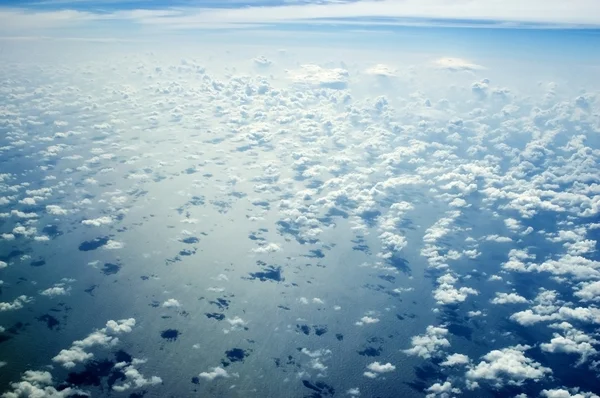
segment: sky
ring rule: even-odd
[[[587,0],[559,1],[382,0],[378,1],[99,1],[0,1],[0,396],[4,398],[93,396],[154,397],[485,397],[598,398],[600,394],[600,172],[600,2]]]

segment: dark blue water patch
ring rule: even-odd
[[[335,389],[331,386],[321,381],[318,381],[313,384],[308,380],[302,380],[303,386],[313,391],[309,397],[314,398],[330,397],[335,395]]]
[[[200,384],[200,380],[199,377],[195,376],[191,378],[191,381],[192,383],[197,385]]]
[[[315,335],[320,336],[321,336],[327,333],[328,331],[328,327],[325,325],[313,325],[313,328]]]
[[[188,237],[181,240],[183,243],[188,244],[194,244],[199,242],[199,239],[196,237],[195,237],[191,236],[193,237]]]
[[[162,338],[168,341],[173,341],[177,340],[177,339],[181,333],[178,330],[174,329],[167,329],[163,331],[160,334]]]
[[[7,330],[5,331],[13,335],[17,335],[26,330],[29,325],[29,323],[24,323],[20,321],[18,321],[10,327],[5,329]]]
[[[123,350],[120,350],[114,353],[115,359],[116,362],[119,363],[123,362],[130,363],[132,362],[133,358],[132,356]]]
[[[311,244],[315,244],[320,240],[316,239],[306,239],[300,236],[300,229],[292,223],[285,221],[279,220],[281,221],[277,221],[277,229],[279,234],[283,236],[284,235],[290,235],[294,237],[298,243],[303,244],[309,243]]]
[[[322,187],[324,183],[323,181],[316,179],[311,179],[306,185],[307,188],[310,189],[318,189]]]
[[[101,391],[107,390],[108,394],[117,381],[125,381],[126,377],[122,370],[114,367],[119,362],[125,362],[130,363],[131,359],[128,361],[112,361],[108,359],[102,360],[93,360],[86,363],[83,371],[79,372],[72,372],[68,374],[66,381],[69,385],[76,386],[94,386],[99,387]],[[132,357],[125,353],[128,359]],[[119,356],[123,359],[123,354]]]
[[[22,256],[22,255],[26,254],[26,252],[22,250],[16,249],[12,250],[5,256],[0,256],[0,260],[5,262],[8,263],[13,259],[13,258]]]
[[[0,332],[0,344],[5,342],[11,339],[11,338],[14,337],[9,334],[4,332]]]
[[[464,325],[458,324],[450,324],[446,327],[451,334],[462,337],[470,341],[472,337],[473,331],[473,329]]]
[[[183,249],[185,250],[181,250],[179,253],[180,256],[191,256],[197,253],[197,249]]]
[[[225,319],[225,315],[221,313],[205,313],[206,317],[210,319],[210,318],[215,319],[218,321],[221,321]]]
[[[289,307],[281,305],[278,305],[277,307],[284,310],[288,311],[292,310]]]
[[[147,390],[143,390],[143,391],[132,393],[129,396],[129,398],[144,398],[148,391]]]
[[[154,308],[158,308],[160,306],[160,302],[155,300],[154,300],[148,305]]]
[[[281,282],[285,280],[282,276],[282,272],[281,267],[269,266],[258,272],[250,273],[248,278],[243,278],[246,279],[253,280],[257,279],[263,282],[270,281]]]
[[[57,225],[47,225],[42,229],[42,233],[52,239],[53,239],[59,236],[63,235],[63,232],[59,230]]]
[[[182,259],[178,254],[177,256],[170,258],[165,259],[165,265],[170,265],[175,263],[183,261],[182,260]]]
[[[36,267],[40,267],[45,265],[46,263],[47,262],[43,259],[38,259],[40,260],[35,260],[30,262],[30,266]]]
[[[311,330],[309,325],[303,324],[297,324],[296,327],[296,331],[299,332],[303,333],[306,335],[310,335]]]
[[[248,235],[248,237],[249,239],[255,241],[265,241],[265,238],[258,236],[253,232]]]
[[[39,321],[45,323],[48,329],[53,330],[56,328],[56,330],[59,330],[60,322],[58,319],[53,316],[49,314],[45,314],[35,318]]]
[[[355,245],[351,248],[355,251],[359,251],[363,252],[367,254],[371,254],[370,248],[365,243],[365,241],[363,237],[358,237],[355,239],[350,241]]]
[[[410,268],[408,260],[405,259],[401,257],[397,254],[394,254],[389,260],[388,258],[388,263],[392,266],[397,269],[401,272],[405,274],[409,275],[413,274]]]
[[[321,249],[313,249],[308,252],[311,254],[305,255],[304,256],[304,257],[313,258],[324,258],[325,256],[325,255]]]
[[[380,356],[382,352],[382,348],[381,346],[377,347],[374,347],[370,346],[356,352],[361,356],[372,357],[376,357]]]
[[[240,199],[245,197],[248,195],[242,192],[236,191],[232,191],[232,192],[228,194],[231,196]]]
[[[103,237],[99,237],[94,239],[90,241],[85,241],[79,245],[79,250],[82,251],[90,251],[95,250],[105,245],[111,239],[107,236]]]
[[[213,301],[209,301],[209,303],[215,305],[221,309],[222,310],[228,309],[230,302],[231,301],[224,298],[217,298],[217,299]]]
[[[232,363],[239,362],[243,362],[246,357],[250,355],[251,350],[244,350],[240,348],[234,348],[225,352],[226,358],[221,361],[221,364],[225,367],[229,366]]]
[[[218,211],[220,214],[224,214],[228,212],[229,211],[231,207],[231,203],[223,201],[215,201],[217,200],[209,202],[218,210]]]
[[[338,333],[335,335],[337,340],[339,341],[343,341],[344,339],[344,335],[339,333]]]
[[[99,286],[95,284],[93,285],[92,285],[88,288],[84,290],[84,292],[90,294],[92,296],[94,296],[94,290]]]
[[[385,281],[392,283],[394,283],[396,279],[397,278],[392,275],[378,275],[378,279],[379,278]]]
[[[187,175],[188,173],[188,175],[196,173],[198,170],[194,167],[190,167],[184,170]]]
[[[120,264],[109,263],[105,263],[101,269],[102,273],[105,275],[113,275],[119,272],[121,268]]]

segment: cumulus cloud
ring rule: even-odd
[[[437,279],[438,286],[433,293],[435,299],[438,304],[444,305],[457,304],[465,301],[469,295],[478,295],[479,292],[473,288],[465,287],[456,288],[454,284],[459,280],[450,274],[445,274]]]
[[[470,360],[468,356],[463,354],[456,353],[447,356],[445,361],[441,362],[440,365],[445,367],[448,366],[453,366],[469,364]]]
[[[493,304],[511,304],[528,303],[527,299],[515,293],[503,293],[497,292],[496,297],[491,300],[492,305]]]
[[[58,205],[47,205],[46,207],[46,211],[48,214],[55,215],[64,215],[68,214],[68,211],[60,206]]]
[[[167,308],[179,308],[181,305],[179,301],[173,298],[169,299],[164,302],[163,301],[162,307]]]
[[[469,367],[466,373],[467,380],[478,383],[483,382],[488,383],[492,386],[498,388],[508,385],[520,386],[527,380],[538,381],[552,374],[552,370],[524,355],[530,346],[518,345],[497,350],[493,350],[482,357],[482,361],[475,365]]]
[[[21,295],[15,299],[11,302],[0,302],[0,312],[16,310],[23,308],[24,304],[29,302],[31,299],[25,295]]]
[[[433,326],[428,326],[424,335],[413,336],[411,339],[412,348],[403,350],[403,352],[409,355],[414,355],[426,359],[440,356],[444,348],[450,347],[450,341],[446,338],[448,331],[445,327],[439,326]]]
[[[70,348],[61,350],[52,360],[57,363],[68,369],[75,367],[77,363],[85,362],[93,357],[93,353],[88,352],[84,350],[96,346],[105,346],[109,347],[117,344],[119,340],[114,335],[131,332],[136,323],[135,318],[130,318],[116,321],[110,319],[104,328],[95,331],[82,340],[75,341]]]
[[[301,65],[300,69],[294,70],[288,72],[290,78],[297,83],[303,83],[311,85],[334,89],[344,89],[347,87],[349,80],[349,73],[347,70],[340,68],[327,69],[313,64]]]
[[[229,373],[224,369],[220,367],[214,367],[213,369],[208,372],[200,372],[199,377],[206,380],[211,381],[217,378],[226,378],[230,377]]]
[[[112,223],[113,221],[112,217],[107,216],[103,216],[95,219],[87,219],[82,221],[82,224],[90,226],[93,226],[98,227],[104,225],[108,225]]]

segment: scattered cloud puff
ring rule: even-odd
[[[67,215],[68,213],[68,211],[60,206],[58,205],[47,205],[46,207],[46,211],[48,214],[55,215]]]
[[[600,341],[588,335],[581,331],[576,329],[569,322],[563,322],[561,323],[550,326],[556,329],[562,330],[562,334],[558,333],[554,333],[551,342],[539,344],[542,351],[553,353],[562,353],[579,355],[580,357],[579,364],[586,362],[589,357],[597,354],[597,350],[593,347],[599,345]]]
[[[426,389],[427,394],[425,398],[448,398],[459,395],[463,392],[459,389],[454,387],[450,381],[446,381],[443,383],[436,383]]]
[[[437,278],[438,286],[433,293],[433,295],[437,303],[443,305],[448,305],[460,303],[465,301],[469,295],[479,295],[478,291],[472,288],[466,287],[457,288],[453,285],[459,280],[449,273]]]
[[[162,303],[162,307],[167,308],[177,308],[181,307],[181,305],[179,301],[173,298],[171,298]]]
[[[493,350],[482,357],[482,361],[477,364],[472,366],[467,370],[466,375],[467,379],[472,382],[470,388],[476,388],[480,382],[485,382],[496,388],[500,388],[507,385],[520,386],[527,380],[538,381],[552,374],[552,369],[543,366],[524,354],[531,347],[522,345],[518,345],[497,350]]]
[[[113,240],[109,240],[103,247],[104,249],[109,250],[116,250],[121,249],[124,247],[124,243],[117,241]]]
[[[44,296],[53,297],[67,295],[71,289],[70,286],[64,286],[64,284],[58,284],[50,288],[44,290],[39,293]]]
[[[112,347],[120,341],[114,335],[131,332],[136,323],[135,318],[130,318],[117,321],[111,320],[107,322],[105,327],[94,332],[89,335],[84,339],[75,341],[70,348],[61,350],[51,361],[59,364],[68,369],[75,367],[77,363],[84,362],[93,357],[93,353],[87,352],[84,350],[97,346],[101,346]]]
[[[21,295],[11,302],[0,302],[0,312],[16,310],[23,308],[24,304],[29,302],[32,299],[25,295]]]
[[[82,224],[85,225],[98,227],[111,224],[114,220],[110,217],[108,216],[105,216],[94,219],[87,219],[82,221]]]
[[[413,336],[411,339],[412,348],[403,350],[403,352],[409,355],[413,355],[418,356],[424,359],[428,359],[440,356],[444,348],[450,347],[450,341],[446,338],[448,331],[445,327],[439,326],[433,326],[428,326],[424,335]]]
[[[465,365],[471,362],[468,356],[463,354],[456,353],[447,356],[445,361],[441,362],[440,366],[448,367],[460,365]]]
[[[53,383],[52,376],[48,371],[38,371],[28,370],[24,372],[20,382],[11,383],[12,391],[5,392],[2,396],[4,398],[15,398],[28,397],[35,398],[54,397],[59,398],[72,396],[80,394],[84,396],[88,396],[84,392],[68,387],[60,390],[60,391],[52,386]]]
[[[374,324],[379,322],[380,320],[377,318],[372,317],[368,316],[365,316],[355,323],[357,326],[361,326],[365,324]]]
[[[301,65],[300,69],[294,70],[288,72],[289,77],[295,82],[302,83],[325,88],[338,89],[344,89],[347,87],[349,80],[349,73],[347,70],[340,68],[327,69],[313,64]]]
[[[146,379],[135,366],[146,363],[146,360],[143,360],[134,358],[129,365],[125,362],[116,364],[114,368],[120,368],[124,375],[125,379],[122,384],[117,384],[113,385],[113,391],[122,392],[132,388],[140,388],[146,386],[160,384],[162,383],[162,379],[156,375]]]
[[[252,252],[259,254],[264,254],[277,252],[282,250],[280,245],[279,245],[275,243],[266,243],[268,244],[264,244],[257,248],[252,249]]]
[[[497,292],[496,297],[491,300],[491,304],[513,304],[528,303],[529,301],[525,298],[515,293],[501,293]]]
[[[374,362],[367,365],[368,371],[364,372],[364,376],[370,378],[376,378],[380,374],[385,373],[392,372],[397,368],[390,363],[383,364],[379,362]]]
[[[599,396],[593,393],[589,392],[581,392],[579,388],[573,388],[569,389],[563,388],[559,388],[555,389],[545,389],[540,393],[541,397],[548,398],[599,398]]]
[[[208,372],[200,372],[199,377],[206,380],[211,381],[217,378],[229,378],[230,376],[228,372],[224,369],[220,367],[214,367],[213,369]]]

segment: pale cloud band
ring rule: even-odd
[[[83,26],[93,23],[108,25],[117,22],[127,22],[141,25],[177,29],[210,29],[238,27],[253,27],[269,24],[297,23],[302,24],[331,23],[351,25],[457,25],[464,26],[529,27],[547,26],[562,27],[600,27],[600,3],[594,0],[531,0],[526,2],[515,0],[489,0],[485,1],[463,0],[452,1],[438,0],[361,0],[352,2],[300,3],[285,3],[281,5],[268,5],[257,1],[250,7],[230,8],[209,8],[198,2],[192,7],[177,7],[149,10],[144,8],[144,3],[140,1],[138,9],[124,10],[115,9],[109,12],[96,12],[92,8],[75,10],[69,9],[67,4],[51,10],[30,6],[26,8],[0,8],[0,25],[4,32]]]

